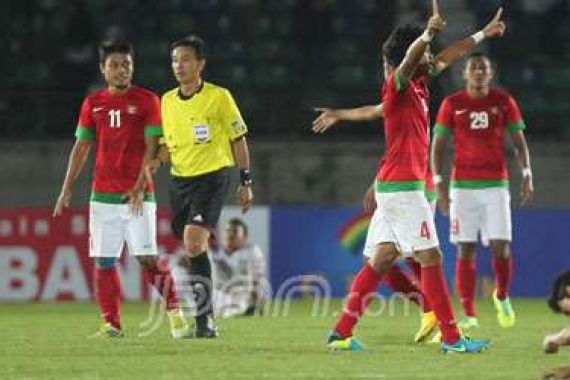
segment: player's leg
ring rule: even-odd
[[[208,242],[211,232],[216,228],[227,193],[229,184],[229,174],[227,168],[205,176],[205,177],[188,182],[179,182],[173,180],[171,190],[171,201],[175,215],[173,223],[173,228],[176,234],[182,238],[186,254],[186,258],[180,262],[187,271],[194,296],[196,307],[196,329],[193,335],[198,338],[212,338],[217,336],[217,330],[214,323],[212,271],[210,261],[207,254]]]
[[[476,243],[457,243],[457,255],[455,269],[456,288],[458,293],[464,316],[459,320],[459,324],[462,329],[467,331],[472,328],[479,327],[478,321],[475,308],[476,278],[476,266],[475,255]]]
[[[91,202],[89,223],[90,237],[90,257],[94,259],[95,269],[94,275],[95,289],[95,294],[100,310],[103,323],[96,335],[107,337],[119,337],[123,335],[121,331],[120,312],[121,291],[119,274],[117,268],[118,260],[123,248],[125,232],[125,225],[120,215],[120,205]]]
[[[395,292],[401,293],[402,295],[416,304],[422,309],[422,314],[420,326],[414,337],[414,342],[423,342],[432,333],[436,326],[437,320],[429,302],[415,282],[400,266],[394,265],[386,274],[384,278],[385,284]],[[405,262],[413,261],[408,258]],[[417,264],[421,271],[421,268],[417,262]]]
[[[489,247],[492,254],[492,260],[495,277],[495,290],[493,294],[493,298],[497,313],[498,322],[503,328],[512,327],[515,323],[516,317],[509,299],[509,290],[512,274],[513,257],[510,243],[512,239],[512,228],[510,204],[510,195],[507,189],[503,188],[490,188],[485,191],[486,195],[485,218],[483,227],[486,238],[489,242]]]
[[[478,239],[478,233],[481,227],[482,212],[483,208],[480,203],[479,196],[480,190],[460,189],[452,189],[450,195],[452,201],[450,207],[450,237],[451,241],[456,247],[457,256],[455,266],[455,275],[456,287],[461,303],[464,315],[459,322],[460,327],[467,330],[478,325],[474,301],[476,290],[476,263],[475,259],[476,243]]]
[[[368,253],[369,259],[363,266],[354,278],[344,304],[343,310],[327,342],[327,348],[334,350],[347,350],[358,351],[362,348],[359,342],[353,338],[353,331],[358,321],[373,298],[376,290],[384,275],[394,264],[399,254],[394,242],[375,244],[373,253]],[[374,226],[372,221],[369,229]]]
[[[143,207],[142,215],[135,217],[129,212],[125,217],[127,221],[126,236],[126,240],[130,253],[135,255],[138,261],[143,269],[145,281],[156,289],[162,298],[165,309],[169,318],[171,330],[171,335],[175,338],[181,338],[187,336],[189,332],[189,328],[187,323],[179,306],[179,301],[175,288],[174,279],[171,273],[167,262],[158,260],[158,251],[156,239],[156,203],[152,202],[144,202]]]

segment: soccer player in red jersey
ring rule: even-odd
[[[436,73],[449,65],[450,57],[455,58],[462,55],[486,37],[501,36],[505,27],[500,18],[501,10],[483,30],[455,44],[454,49],[442,53],[434,63],[428,48],[432,39],[445,25],[439,13],[436,0],[433,0],[433,13],[425,31],[409,25],[396,28],[383,46],[385,77],[382,100],[385,123],[386,152],[381,161],[375,184],[377,209],[374,213],[369,229],[364,253],[369,259],[354,279],[342,313],[329,338],[327,345],[330,349],[359,350],[363,347],[353,335],[354,326],[362,315],[370,297],[384,276],[400,255],[413,256],[421,263],[421,288],[435,312],[443,337],[441,347],[444,352],[474,353],[486,349],[490,343],[486,340],[476,341],[462,337],[455,322],[448,291],[442,269],[441,254],[431,210],[424,194],[428,160],[429,135],[427,78],[430,73]]]
[[[96,295],[104,322],[97,334],[107,337],[123,337],[120,319],[120,281],[117,269],[117,263],[126,241],[129,252],[134,254],[144,269],[147,281],[155,287],[162,296],[170,318],[172,335],[176,338],[185,336],[189,329],[180,311],[172,277],[168,269],[159,267],[157,263],[156,220],[156,206],[152,182],[145,174],[145,163],[154,157],[161,134],[160,99],[152,92],[132,84],[134,52],[130,43],[123,41],[104,42],[99,48],[100,68],[107,84],[106,88],[95,92],[84,98],[75,135],[76,140],[70,155],[67,170],[60,194],[53,212],[54,217],[60,215],[70,202],[74,184],[83,168],[91,148],[95,144],[95,163],[91,196],[89,230],[90,255],[95,261],[95,281]]]
[[[493,267],[495,274],[495,289],[493,296],[499,324],[505,328],[514,326],[515,315],[508,297],[512,273],[512,254],[510,246],[512,235],[508,173],[504,145],[504,135],[508,134],[514,145],[517,159],[521,169],[522,179],[520,192],[523,204],[529,202],[534,194],[529,152],[524,133],[525,126],[516,101],[504,90],[490,87],[494,72],[489,58],[484,53],[474,53],[467,59],[464,74],[466,85],[465,89],[446,97],[441,104],[434,130],[435,136],[432,147],[432,167],[437,188],[438,204],[443,213],[450,213],[450,240],[457,245],[456,283],[464,313],[459,326],[468,329],[479,326],[474,305],[476,284],[475,249],[480,232],[483,243],[489,246],[493,256]],[[441,175],[444,162],[447,135],[453,135],[454,153],[450,194],[444,185]]]
[[[422,314],[420,327],[414,337],[415,342],[423,342],[435,328],[437,321],[428,299],[422,294],[419,284],[421,269],[419,263],[411,257],[406,258],[406,264],[412,271],[414,278],[410,277],[399,265],[393,265],[383,278],[383,282],[393,291],[401,294],[422,308]],[[313,121],[313,131],[317,133],[323,133],[340,120],[356,121],[371,120],[378,119],[384,116],[382,103],[377,105],[370,105],[349,109],[316,108],[315,110],[322,113]],[[375,197],[374,184],[365,191],[363,202],[363,206],[366,213],[372,215],[377,207]],[[435,210],[435,199],[434,188],[431,173],[429,170],[426,179],[426,189],[425,194],[432,210]]]

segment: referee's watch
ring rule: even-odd
[[[252,177],[249,169],[240,169],[240,182],[241,186],[246,186],[248,187],[252,185],[253,183]]]

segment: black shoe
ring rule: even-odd
[[[212,329],[208,328],[204,328],[206,329],[196,329],[192,334],[192,338],[199,339],[211,339],[216,338],[218,337],[218,333],[217,328]]]

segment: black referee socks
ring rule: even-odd
[[[206,252],[203,252],[197,256],[190,258],[190,267],[188,272],[190,276],[190,282],[194,295],[194,299],[196,303],[196,326],[197,330],[201,330],[211,328],[208,324],[208,319],[213,317],[212,277],[211,263]]]

